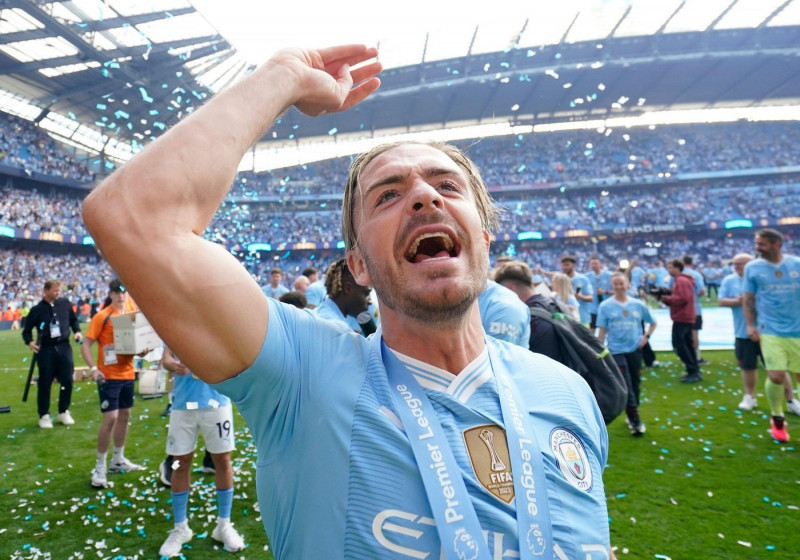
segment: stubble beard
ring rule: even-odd
[[[485,263],[471,268],[467,275],[466,287],[457,294],[457,286],[452,285],[441,289],[438,294],[432,295],[428,292],[415,290],[404,281],[394,282],[386,264],[376,262],[365,255],[364,262],[380,302],[397,313],[417,321],[433,324],[450,324],[458,322],[467,314],[485,286],[486,278],[482,273],[488,266],[488,254],[485,254]]]

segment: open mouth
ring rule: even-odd
[[[442,258],[448,258],[457,256],[458,252],[456,245],[449,235],[443,232],[432,232],[423,234],[416,238],[408,250],[405,257],[408,262],[417,263],[427,260]]]

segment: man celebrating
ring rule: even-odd
[[[597,325],[599,329],[598,338],[601,342],[606,343],[626,382],[628,389],[628,399],[626,407],[626,420],[632,435],[641,437],[646,431],[639,414],[642,355],[641,350],[646,344],[658,324],[652,317],[646,304],[640,300],[628,296],[628,281],[623,273],[614,273],[611,278],[613,297],[602,302],[598,308]],[[648,324],[647,332],[643,332],[643,322]]]
[[[756,407],[755,389],[757,377],[757,367],[759,358],[763,360],[760,343],[749,338],[743,309],[743,286],[745,265],[754,258],[750,255],[743,252],[733,257],[732,262],[734,272],[726,276],[722,281],[718,294],[718,305],[725,307],[730,307],[733,315],[735,338],[735,353],[739,366],[742,371],[742,377],[745,394],[738,406],[740,409],[749,411]],[[787,409],[794,414],[800,415],[800,402],[793,396],[793,386],[790,374],[786,375],[783,382],[787,403]]]
[[[348,267],[359,286],[373,286],[379,300],[382,329],[368,339],[339,324],[266,297],[233,255],[199,236],[224,198],[243,155],[291,105],[309,115],[346,110],[379,87],[377,50],[352,44],[323,50],[285,50],[174,127],[92,192],[84,204],[84,219],[97,245],[125,281],[155,328],[192,372],[232,398],[247,421],[258,448],[258,490],[260,509],[276,559],[432,557],[490,559],[505,555],[523,558],[609,558],[609,534],[602,473],[607,454],[607,434],[590,389],[577,374],[550,360],[484,334],[476,300],[487,280],[489,238],[497,223],[497,211],[473,162],[452,146],[403,143],[380,146],[354,160],[344,192],[342,223]]]
[[[282,283],[283,275],[283,271],[279,268],[273,267],[270,272],[270,279],[269,284],[264,287],[263,291],[266,296],[276,299],[289,291]]]
[[[57,380],[60,386],[58,405],[58,421],[65,425],[71,425],[75,423],[69,411],[73,384],[74,363],[73,352],[69,340],[70,328],[74,333],[74,339],[77,343],[82,340],[79,322],[68,299],[60,297],[61,284],[60,280],[47,280],[44,284],[43,299],[31,309],[22,332],[23,340],[36,355],[39,372],[37,387],[37,403],[40,428],[49,429],[53,427],[49,412],[52,381]],[[39,342],[33,342],[32,330],[36,326]]]
[[[574,256],[568,255],[563,255],[560,260],[560,265],[562,273],[568,277],[570,281],[572,293],[575,297],[578,303],[579,321],[588,328],[591,322],[591,315],[592,303],[594,300],[594,290],[591,282],[587,276],[576,271],[575,268],[577,260]],[[545,275],[552,281],[557,272],[538,269],[536,270]]]
[[[376,328],[374,321],[368,311],[370,304],[370,296],[371,288],[356,284],[344,258],[340,259],[330,265],[326,273],[325,282],[326,291],[328,295],[314,311],[320,316],[330,320],[342,322],[349,325],[355,331],[367,336],[375,332]]]
[[[134,387],[135,373],[132,355],[116,354],[114,346],[114,335],[111,317],[136,310],[128,301],[128,292],[118,279],[110,281],[109,288],[110,304],[92,318],[81,352],[86,363],[90,366],[93,380],[97,382],[102,418],[98,433],[97,446],[97,461],[90,480],[91,487],[104,489],[107,485],[107,473],[140,471],[145,468],[128,460],[124,455],[124,448],[127,438],[130,413],[134,400]],[[107,452],[113,438],[113,455],[110,466],[106,468]],[[96,341],[99,346],[97,360],[93,360],[91,348]]]
[[[800,372],[800,266],[800,258],[782,253],[783,236],[777,230],[763,229],[755,234],[755,248],[759,258],[747,264],[744,270],[744,314],[748,337],[755,342],[760,342],[768,377],[765,382],[765,393],[771,409],[771,436],[780,443],[790,441],[782,406],[784,395],[784,382],[787,376]]]
[[[589,328],[594,333],[597,326],[596,322],[597,320],[598,306],[612,293],[611,282],[612,273],[603,267],[602,261],[598,255],[593,255],[590,260],[590,268],[591,272],[586,275],[591,282],[594,294],[591,306],[591,320]]]
[[[735,355],[742,374],[742,378],[745,394],[738,406],[740,409],[749,411],[756,407],[757,403],[755,392],[758,359],[762,356],[759,343],[750,339],[747,334],[747,328],[742,307],[743,295],[743,274],[746,264],[754,258],[750,255],[743,252],[734,256],[732,260],[734,271],[723,279],[718,295],[718,305],[731,308],[734,322],[735,346]]]

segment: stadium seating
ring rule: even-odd
[[[783,225],[792,233],[792,216],[800,220],[800,157],[790,148],[800,140],[800,123],[738,123],[714,125],[689,125],[605,132],[583,131],[485,139],[461,145],[477,163],[494,198],[505,209],[494,253],[513,254],[535,266],[554,269],[562,253],[576,254],[584,270],[590,254],[601,253],[612,265],[622,259],[652,260],[691,253],[702,263],[723,261],[736,252],[751,250],[752,229],[726,229],[733,225]],[[0,306],[37,301],[43,278],[58,277],[65,281],[71,298],[104,296],[104,287],[113,273],[91,249],[83,245],[87,235],[80,217],[80,205],[94,176],[56,143],[26,121],[0,113],[0,172],[7,177],[0,193],[0,223],[9,239],[0,251],[5,273],[0,289]],[[290,278],[309,264],[323,269],[339,256],[341,192],[349,162],[348,157],[268,172],[238,174],[230,193],[204,235],[237,255],[259,282],[265,282],[271,266],[281,266]],[[56,180],[68,178],[84,188],[69,188]],[[13,166],[30,174],[9,173]]]

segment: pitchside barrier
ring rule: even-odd
[[[722,350],[733,349],[735,340],[733,326],[733,319],[731,309],[722,307],[703,308],[702,314],[703,320],[703,328],[699,332],[700,350]],[[669,309],[651,309],[651,314],[658,325],[650,340],[651,347],[657,351],[672,351],[671,336],[672,322],[669,316]]]

